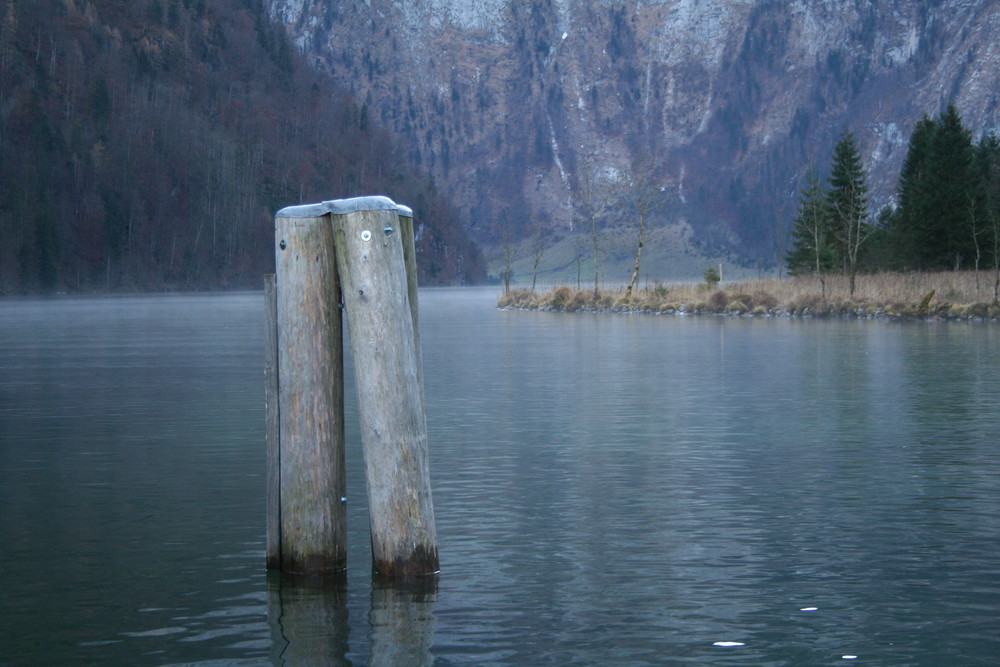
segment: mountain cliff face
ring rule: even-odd
[[[353,0],[268,0],[271,17],[286,24],[295,44],[318,66],[352,89],[377,121],[400,134],[413,159],[430,169],[464,212],[475,238],[494,243],[505,223],[523,231],[536,224],[563,231],[575,228],[584,182],[612,184],[626,180],[641,161],[656,164],[655,179],[671,195],[658,223],[688,223],[702,243],[733,243],[745,253],[773,262],[786,237],[803,173],[811,166],[826,169],[832,146],[846,125],[857,135],[877,207],[891,201],[913,123],[954,101],[974,134],[1000,130],[1000,3],[990,1],[818,0],[585,0]]]

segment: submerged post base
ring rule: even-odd
[[[383,558],[379,559],[373,558],[373,574],[382,577],[408,577],[434,575],[440,572],[437,547],[432,546],[428,547],[420,545],[409,553],[392,559]]]

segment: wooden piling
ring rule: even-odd
[[[278,352],[280,471],[280,569],[287,572],[314,573],[334,572],[346,568],[346,525],[344,456],[343,383],[343,345],[336,262],[330,219],[322,205],[289,207],[278,212],[275,221]]]
[[[417,366],[418,374],[422,375],[421,348],[420,342],[419,320],[417,267],[415,249],[415,237],[412,210],[404,206],[398,206],[398,217],[405,268],[406,272],[407,294],[411,313],[415,344],[418,360]]]
[[[280,491],[279,391],[278,366],[278,345],[277,296],[276,275],[270,274],[265,276],[265,396],[266,426],[266,499],[267,513],[266,536],[266,567],[270,570],[278,570],[281,566]]]
[[[399,209],[392,201],[382,196],[325,202],[330,207],[338,268],[355,372],[368,491],[374,572],[384,576],[433,574],[439,569],[429,472],[426,425],[415,327],[416,311],[411,309]]]

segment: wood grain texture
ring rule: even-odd
[[[415,329],[415,312],[411,307],[399,217],[395,211],[379,210],[332,216],[337,260],[355,371],[369,500],[374,571],[384,576],[429,574],[438,571],[438,556],[430,482],[426,425]],[[388,226],[393,232],[387,235],[383,230]]]
[[[280,467],[281,567],[282,571],[318,573],[337,571],[346,567],[346,509],[340,498],[345,497],[343,394],[343,346],[334,245],[329,215],[312,218],[275,217],[277,294]]]
[[[266,567],[270,570],[279,570],[281,565],[280,466],[279,408],[278,347],[277,298],[276,276],[268,273],[265,277],[265,369],[266,463]]]

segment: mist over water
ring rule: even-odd
[[[264,573],[263,298],[260,293],[0,301],[0,540],[3,545],[0,664],[370,664],[828,664],[852,656],[881,664],[991,664],[999,654],[1000,539],[1000,336],[995,325],[622,316],[496,311],[494,290],[441,288],[419,294],[432,478],[442,573],[418,587],[372,585],[364,484],[353,385],[347,391],[349,571],[341,581],[305,582]]]

